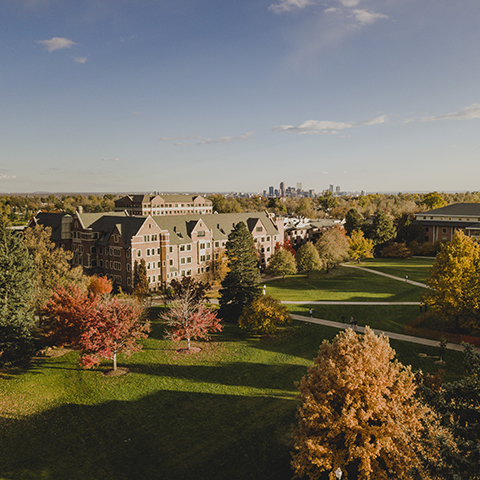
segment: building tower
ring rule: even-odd
[[[280,184],[280,195],[281,197],[285,197],[285,184],[286,183],[282,182]]]

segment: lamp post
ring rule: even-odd
[[[263,295],[266,295],[266,286],[264,283],[263,290]]]
[[[342,471],[339,466],[335,472],[336,478],[339,480],[341,480],[343,472]]]

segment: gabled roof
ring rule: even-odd
[[[54,241],[60,241],[61,239],[62,228],[61,227],[62,223],[62,219],[66,216],[64,213],[58,213],[38,212],[32,220],[29,226],[36,225],[40,225],[46,227],[50,227],[52,231],[51,240]]]
[[[460,216],[476,216],[480,217],[480,203],[458,203],[456,204],[452,204],[447,206],[432,210],[418,213],[417,215],[429,215]]]

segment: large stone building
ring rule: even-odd
[[[157,195],[128,195],[115,201],[115,212],[126,212],[132,216],[141,216],[150,215],[154,216],[175,215],[202,214],[213,214],[211,201],[199,195]]]
[[[105,275],[125,291],[130,292],[133,288],[133,274],[135,261],[145,260],[151,290],[161,289],[175,277],[195,275],[208,271],[213,260],[218,259],[221,251],[225,248],[228,235],[237,223],[244,222],[254,238],[258,253],[260,267],[265,268],[277,242],[283,242],[283,218],[277,222],[265,213],[211,214],[201,215],[131,216],[124,212],[102,213],[82,213],[77,211],[73,216],[57,213],[38,213],[30,223],[52,227],[52,240],[56,245],[74,252],[73,265],[82,265],[86,274]]]
[[[476,203],[461,203],[450,205],[429,211],[416,214],[415,218],[422,226],[424,234],[424,241],[432,243],[439,241],[451,241],[456,230],[462,230],[466,235],[471,237],[478,241],[480,238],[480,204]]]

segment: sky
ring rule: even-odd
[[[260,192],[283,181],[288,186],[302,182],[303,188],[320,192],[332,184],[344,191],[480,191],[480,4],[479,0],[216,0],[0,0],[0,192]]]

